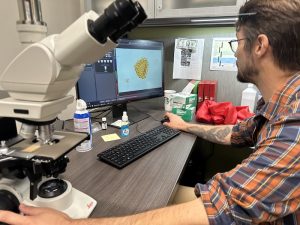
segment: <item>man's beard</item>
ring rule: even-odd
[[[253,61],[252,57],[249,57],[249,60],[244,65],[243,64],[244,68],[239,68],[238,66],[237,79],[238,81],[242,83],[253,83],[253,77],[257,75],[259,73]]]

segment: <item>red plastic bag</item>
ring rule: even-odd
[[[204,100],[198,109],[196,113],[196,119],[199,123],[200,122],[219,125],[222,124],[235,124],[240,120],[253,116],[254,114],[249,111],[249,107],[247,106],[235,106],[230,102],[222,102],[218,103],[214,101],[208,100]]]

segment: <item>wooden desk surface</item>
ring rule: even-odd
[[[70,162],[65,173],[63,174],[63,178],[69,180],[75,188],[93,197],[98,203],[91,217],[115,216],[126,215],[160,207],[166,206],[174,190],[191,150],[196,138],[194,135],[188,134],[183,132],[178,136],[132,163],[121,170],[119,170],[102,162],[97,159],[97,154],[114,145],[121,143],[139,134],[139,132],[144,132],[161,124],[153,119],[160,120],[163,114],[162,111],[155,110],[151,112],[146,112],[153,116],[130,127],[130,137],[111,142],[104,142],[100,136],[114,132],[119,134],[119,130],[111,127],[105,131],[100,131],[93,135],[94,146],[90,152],[80,153],[74,150],[69,153]]]

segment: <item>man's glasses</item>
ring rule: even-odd
[[[238,42],[243,40],[247,40],[249,38],[240,38],[242,39],[238,39],[232,40],[228,42],[232,51],[235,53],[236,53],[238,46]]]

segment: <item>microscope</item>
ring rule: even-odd
[[[84,14],[60,34],[48,36],[42,40],[27,47],[9,64],[0,77],[0,85],[10,96],[0,100],[0,117],[15,119],[22,123],[20,134],[22,138],[17,143],[7,146],[1,141],[0,156],[0,209],[18,212],[18,206],[21,202],[29,205],[45,207],[51,207],[64,212],[74,218],[83,218],[88,217],[97,204],[95,200],[71,186],[70,182],[58,178],[60,174],[64,172],[69,161],[67,153],[87,138],[88,134],[53,130],[53,125],[58,114],[69,104],[73,101],[73,96],[66,95],[76,83],[85,64],[93,63],[117,46],[117,40],[144,21],[147,16],[139,3],[131,0],[117,0],[106,8],[101,16],[92,11]]]

